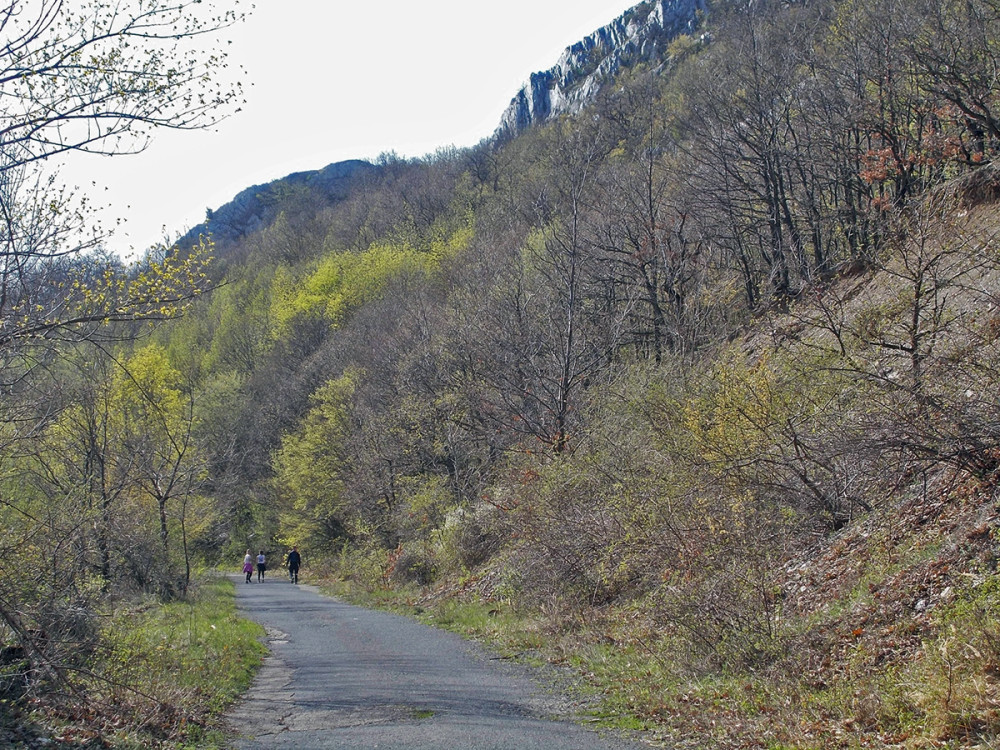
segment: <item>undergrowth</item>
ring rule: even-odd
[[[811,574],[827,588],[810,593],[818,599],[797,610],[786,601],[774,659],[751,667],[709,664],[692,655],[684,640],[654,616],[655,609],[642,601],[623,601],[598,607],[524,606],[505,598],[494,599],[477,589],[475,575],[441,582],[430,588],[413,585],[367,587],[351,580],[348,567],[327,581],[328,589],[357,603],[389,609],[484,642],[502,657],[555,665],[572,674],[589,706],[589,723],[641,731],[653,744],[690,749],[759,748],[763,750],[892,747],[907,750],[930,748],[995,748],[1000,746],[1000,579],[987,545],[977,548],[924,543],[914,537],[898,539],[894,564],[857,568],[857,580],[840,580],[842,566],[879,539],[860,526],[834,544],[839,553],[813,558]],[[952,564],[961,575],[948,575]]]
[[[164,604],[123,604],[105,618],[100,647],[88,667],[72,678],[73,693],[65,697],[51,696],[16,707],[18,731],[5,736],[0,726],[0,745],[24,749],[51,745],[64,747],[161,748],[165,749],[225,747],[226,739],[219,716],[248,686],[265,653],[261,627],[238,616],[232,583],[223,577],[202,579],[186,600]]]

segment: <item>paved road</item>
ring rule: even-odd
[[[308,585],[294,585],[277,575],[260,583],[245,584],[240,576],[234,576],[241,610],[267,628],[271,653],[245,700],[228,716],[239,737],[233,745],[241,750],[292,748],[310,750],[331,748],[467,750],[636,750],[647,747],[605,734],[600,735],[565,719],[574,708],[567,698],[547,692],[529,676],[528,668],[492,658],[478,647],[453,634],[437,630],[396,615],[358,608],[324,596]]]

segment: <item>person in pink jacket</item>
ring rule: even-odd
[[[243,571],[246,576],[246,583],[251,583],[251,578],[254,568],[253,558],[249,549],[247,549],[243,563]]]

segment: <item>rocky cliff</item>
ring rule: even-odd
[[[507,108],[494,135],[499,140],[509,139],[528,127],[562,113],[576,111],[596,93],[600,86],[621,70],[642,61],[655,61],[663,59],[670,41],[681,35],[694,33],[707,9],[707,0],[646,0],[625,12],[621,17],[565,50],[554,67],[546,71],[532,74]]]
[[[565,50],[553,68],[532,75],[508,106],[494,135],[495,140],[508,140],[530,126],[560,114],[576,112],[597,93],[601,86],[622,70],[643,61],[658,62],[666,59],[669,43],[680,35],[697,33],[703,17],[707,13],[709,0],[644,0],[607,25]],[[229,244],[270,224],[282,208],[284,200],[292,193],[308,191],[314,205],[329,205],[345,198],[358,178],[378,168],[366,162],[354,160],[329,165],[319,170],[293,174],[267,184],[253,186],[239,193],[233,200],[208,214],[206,221],[189,230],[177,243],[182,249],[196,244],[200,236],[210,233],[218,244]]]

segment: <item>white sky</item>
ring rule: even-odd
[[[85,188],[99,204],[108,204],[107,217],[127,219],[111,246],[123,256],[180,233],[203,220],[206,208],[218,208],[246,187],[349,158],[372,159],[387,151],[418,158],[446,146],[471,146],[492,133],[508,103],[532,72],[550,69],[565,48],[616,18],[639,0],[506,0],[502,3],[461,0],[258,0],[250,20],[228,34],[230,61],[247,69],[244,109],[211,131],[157,133],[151,147],[143,154],[111,158],[75,154],[62,169],[66,181]]]

